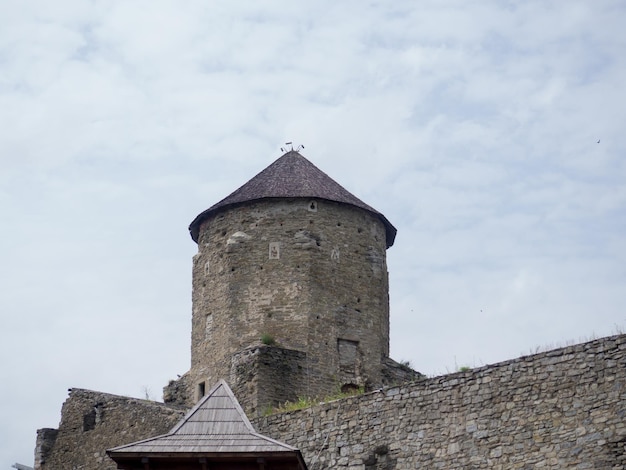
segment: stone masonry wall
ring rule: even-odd
[[[117,468],[114,462],[107,456],[105,451],[110,448],[166,433],[184,416],[183,411],[160,403],[80,389],[70,389],[70,394],[62,408],[62,417],[58,430],[45,429],[38,432],[37,447],[35,451],[35,470],[113,470]]]
[[[329,469],[373,470],[378,469],[483,469],[626,469],[626,335],[620,335],[525,357],[497,364],[381,390],[303,410],[258,418],[252,422],[259,432],[297,447],[302,451],[310,470]]]
[[[330,469],[381,470],[426,468],[431,469],[626,469],[626,335],[618,335],[462,372],[392,387],[302,410],[251,419],[258,432],[301,449],[310,470]],[[36,470],[98,469],[111,470],[116,467],[105,455],[105,449],[166,433],[183,416],[183,412],[158,403],[73,388],[62,410],[62,418],[58,431],[48,429],[38,432]]]
[[[345,383],[377,387],[382,386],[381,363],[389,351],[388,276],[386,262],[386,231],[381,219],[368,211],[348,205],[322,200],[292,199],[274,199],[254,202],[215,213],[201,225],[193,270],[192,363],[188,376],[193,390],[188,394],[198,401],[200,390],[206,390],[220,378],[229,380],[232,358],[242,350],[261,344],[261,336],[268,335],[284,348],[304,352],[307,362],[306,369],[315,380],[310,382],[309,396],[324,395],[334,392]]]
[[[288,401],[296,401],[298,397],[305,397],[309,377],[306,373],[306,354],[300,351],[292,350],[276,346],[262,345],[248,348],[233,356],[229,385],[249,417],[263,414],[270,407],[278,405]]]

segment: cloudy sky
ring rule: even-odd
[[[388,252],[391,290],[392,356],[431,376],[453,371],[459,366],[480,366],[626,329],[626,29],[626,4],[622,1],[413,1],[189,1],[9,0],[0,2],[0,359],[0,469],[17,462],[32,465],[36,428],[57,426],[69,386],[160,400],[162,386],[190,367],[191,259],[196,249],[186,230],[192,219],[278,158],[284,141],[305,145],[303,155],[357,196],[383,213],[399,229],[396,243]]]

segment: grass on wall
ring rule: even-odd
[[[362,386],[354,390],[347,392],[343,392],[339,391],[334,394],[326,396],[323,399],[307,397],[298,397],[298,399],[294,401],[287,401],[275,407],[268,407],[263,414],[265,416],[278,413],[300,410],[311,407],[316,405],[363,394],[365,390],[363,386]]]

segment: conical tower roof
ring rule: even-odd
[[[317,198],[351,205],[366,210],[379,218],[386,227],[386,247],[392,247],[397,230],[382,214],[356,197],[306,159],[296,151],[291,151],[286,153],[234,192],[197,216],[190,225],[189,229],[193,240],[197,242],[201,223],[216,212],[252,201],[273,198]]]

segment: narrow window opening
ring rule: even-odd
[[[89,431],[94,429],[96,425],[102,421],[103,415],[103,403],[96,403],[93,408],[90,412],[83,415],[83,432]]]
[[[94,429],[96,424],[96,415],[95,410],[92,410],[92,411],[83,415],[83,432],[89,431]]]
[[[212,313],[208,313],[205,319],[205,339],[207,339],[208,340],[211,336],[212,331],[213,327],[213,318]]]

